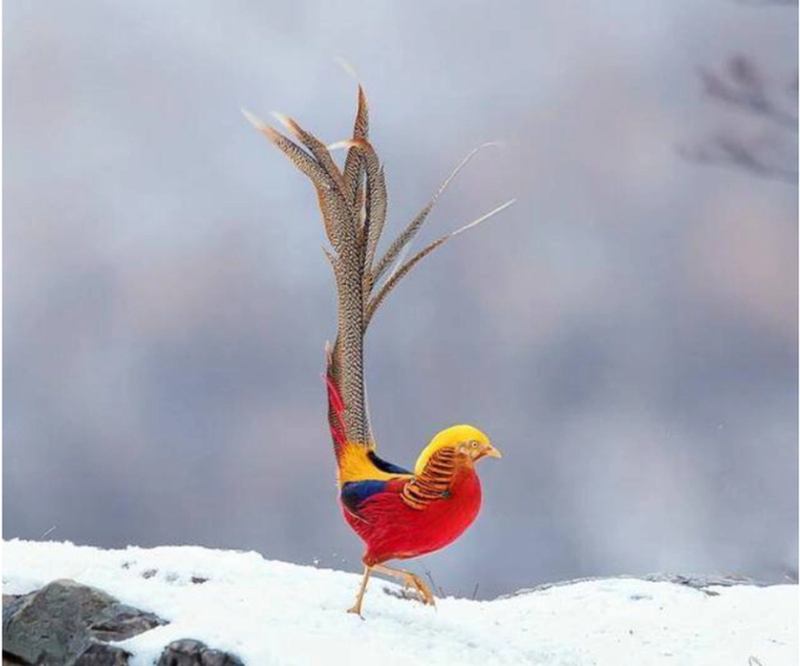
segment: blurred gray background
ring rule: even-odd
[[[371,98],[374,142],[385,161],[390,190],[390,230],[399,229],[423,204],[457,160],[480,141],[503,140],[506,147],[483,152],[439,204],[424,238],[434,238],[514,196],[518,205],[427,259],[387,303],[370,331],[367,362],[372,415],[382,454],[409,465],[432,435],[447,424],[469,421],[488,431],[505,456],[481,466],[486,501],[479,521],[458,543],[420,563],[447,592],[486,597],[542,582],[580,576],[658,571],[739,573],[777,580],[797,572],[797,189],[793,184],[683,159],[677,147],[703,141],[715,132],[757,134],[759,121],[707,98],[697,67],[716,67],[738,52],[753,57],[772,86],[786,85],[797,72],[797,9],[712,0],[517,2],[146,2],[10,3],[4,7],[5,376],[4,537],[45,538],[106,546],[184,544],[258,550],[267,557],[358,571],[361,544],[340,519],[324,405],[323,344],[335,331],[333,284],[320,248],[324,238],[312,188],[241,116],[243,106],[266,118],[273,109],[287,112],[328,142],[346,138],[352,123],[356,86],[334,61],[340,55],[356,66]]]

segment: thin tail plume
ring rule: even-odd
[[[326,345],[326,381],[328,396],[330,430],[338,458],[346,444],[374,447],[367,411],[363,364],[364,335],[376,311],[389,294],[417,263],[450,239],[499,213],[515,201],[509,201],[474,221],[438,239],[406,260],[410,246],[438,199],[461,170],[478,152],[494,143],[484,144],[470,151],[454,169],[420,213],[407,224],[381,256],[378,250],[387,219],[388,197],[385,172],[378,156],[369,140],[369,106],[363,88],[359,82],[357,108],[350,140],[326,145],[288,116],[277,113],[273,116],[291,137],[287,137],[264,123],[249,111],[242,112],[252,125],[292,161],[295,166],[309,178],[316,190],[325,230],[331,249],[324,250],[333,268],[338,299],[337,336],[333,345]],[[330,152],[338,148],[347,148],[347,155],[340,170]]]

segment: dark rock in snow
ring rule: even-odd
[[[157,666],[244,666],[243,662],[237,657],[228,653],[208,648],[203,642],[191,639],[181,639],[171,643],[166,647],[159,660]]]
[[[128,666],[129,662],[130,653],[121,648],[109,645],[99,642],[92,642],[71,664],[71,666]]]
[[[94,637],[102,641],[120,641],[131,637],[153,628],[168,623],[152,613],[141,611],[135,608],[122,604],[118,604],[111,613],[92,624],[91,631]]]
[[[68,580],[58,580],[37,591],[10,600],[3,608],[3,656],[13,657],[24,663],[42,665],[99,666],[127,664],[127,653],[123,650],[105,645],[100,641],[119,641],[167,623],[155,615],[125,605],[103,591]]]
[[[3,651],[2,660],[2,666],[29,666],[27,663],[8,654]]]
[[[3,608],[4,608],[11,603],[12,603],[22,595],[9,595],[3,594],[2,597],[2,604]]]

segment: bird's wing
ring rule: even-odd
[[[401,493],[408,479],[397,478],[387,480],[373,480],[353,481],[345,483],[342,487],[340,494],[340,498],[343,506],[352,514],[359,515],[359,511],[365,501],[380,493]]]
[[[382,493],[398,493],[405,504],[414,510],[424,510],[434,502],[449,499],[451,486],[458,470],[455,449],[447,448],[435,452],[428,461],[422,473],[416,476],[378,459],[379,464],[388,465],[391,469],[380,470],[373,466],[364,468],[371,478],[347,478],[341,485],[341,500],[344,507],[357,516],[363,503],[375,495]],[[376,472],[385,475],[376,477]],[[400,472],[399,476],[395,470]]]

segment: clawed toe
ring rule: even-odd
[[[417,591],[421,597],[420,601],[424,604],[427,605],[435,606],[435,600],[434,596],[427,585],[416,575],[411,575],[410,579]]]
[[[380,573],[401,579],[404,585],[403,589],[405,594],[412,586],[415,591],[415,597],[418,596],[420,602],[426,605],[436,606],[434,596],[430,589],[418,575],[407,571],[395,569],[381,565],[373,565],[371,568]]]
[[[346,610],[348,613],[355,614],[359,616],[363,621],[365,619],[364,618],[358,606],[354,606]]]

